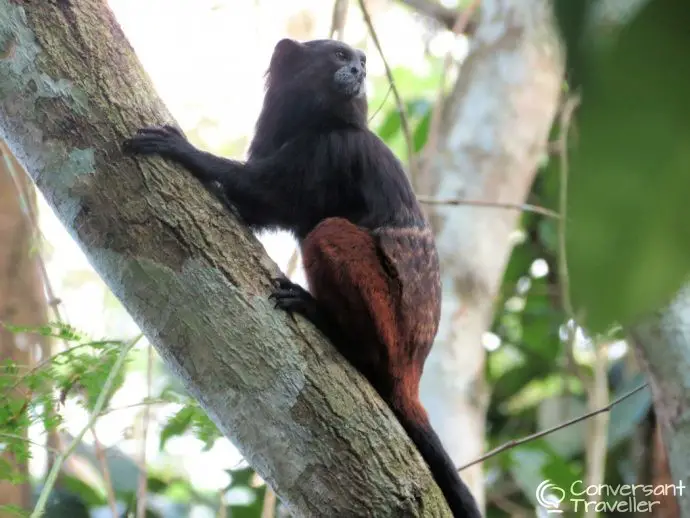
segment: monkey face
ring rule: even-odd
[[[333,76],[333,84],[335,89],[346,96],[353,97],[361,97],[366,95],[365,79],[366,77],[366,56],[363,51],[352,49],[343,45],[343,49],[338,49],[332,52],[332,58],[338,67]]]
[[[320,97],[329,92],[342,99],[362,98],[366,96],[365,80],[366,76],[366,54],[362,51],[335,40],[314,40],[301,43],[288,39],[282,39],[275,47],[269,70],[270,75],[282,77],[280,83],[299,81],[301,88],[316,89]]]

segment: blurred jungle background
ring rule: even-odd
[[[690,361],[689,300],[682,288],[690,267],[690,124],[689,10],[681,0],[619,0],[546,2],[403,0],[109,0],[110,6],[164,101],[194,144],[221,155],[243,157],[262,101],[264,73],[274,45],[283,36],[300,40],[335,37],[367,51],[370,126],[403,160],[436,231],[443,272],[443,322],[425,374],[421,397],[453,459],[491,517],[547,516],[544,508],[559,502],[559,495],[537,489],[546,482],[560,488],[678,483],[678,472],[688,477],[687,451],[673,446],[690,441],[685,422],[664,431],[658,412],[683,412]],[[278,500],[186,393],[93,270],[5,146],[0,159],[0,423],[0,516],[14,516],[32,508],[54,463],[60,462],[60,473],[46,506],[46,518],[130,516],[266,518],[284,515]],[[305,282],[291,236],[268,233],[260,237],[271,257],[298,282]],[[679,388],[676,409],[653,408],[648,372],[665,373],[665,383]],[[123,345],[137,341],[106,402],[94,416],[100,391]],[[679,499],[668,493],[650,496],[652,516],[680,517]],[[568,510],[567,516],[618,516],[603,506]],[[518,444],[511,444],[589,413],[596,415]],[[581,497],[599,503],[614,503],[626,497],[601,493]],[[675,452],[677,470],[672,471],[665,445]],[[667,321],[676,332],[663,332]]]

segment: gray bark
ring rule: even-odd
[[[675,495],[682,517],[690,517],[690,500],[688,496],[690,481],[690,285],[686,285],[667,308],[650,317],[630,330],[631,337],[639,360],[646,374],[652,391],[656,416],[662,428],[664,443],[668,456],[673,483],[677,486],[681,481],[684,486],[682,492]]]
[[[119,144],[141,125],[172,122],[172,117],[159,100],[116,21],[102,0],[20,2],[0,0],[0,132],[100,275],[155,346],[166,363],[216,423],[297,516],[447,516],[448,509],[422,460],[392,415],[370,387],[309,324],[298,317],[295,323],[269,303],[270,278],[279,273],[253,235],[237,223],[189,174],[159,159],[136,160],[122,156]]]

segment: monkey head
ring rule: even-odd
[[[328,97],[330,101],[360,99],[366,98],[366,56],[364,52],[335,40],[313,40],[302,43],[289,39],[283,39],[277,43],[272,56],[268,73],[270,86],[270,79],[284,88],[290,85],[303,90],[309,89],[318,95]]]

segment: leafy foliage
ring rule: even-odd
[[[191,400],[186,403],[175,415],[170,418],[164,427],[160,435],[160,441],[159,448],[162,450],[169,439],[175,436],[180,436],[189,431],[192,431],[196,437],[203,441],[205,445],[204,449],[209,450],[221,435],[217,428],[195,401]]]
[[[690,190],[690,150],[686,144],[690,129],[690,98],[690,62],[684,52],[690,43],[690,6],[682,0],[648,0],[633,16],[616,26],[598,24],[591,2],[567,2],[576,15],[562,20],[567,40],[572,73],[581,85],[582,104],[577,117],[577,138],[572,151],[568,215],[568,257],[572,281],[572,295],[577,308],[585,311],[587,324],[592,331],[601,332],[615,322],[627,324],[667,303],[690,275],[690,207],[685,196]]]
[[[31,514],[15,505],[0,505],[0,514],[8,518],[15,517],[20,517],[22,518],[27,517]],[[0,476],[0,481],[2,478]]]
[[[30,425],[40,422],[45,432],[59,430],[62,424],[59,408],[69,399],[81,404],[87,411],[91,411],[102,388],[103,381],[108,375],[124,343],[118,340],[90,340],[68,324],[52,323],[45,326],[35,327],[5,326],[10,332],[35,334],[60,339],[69,347],[31,368],[6,360],[0,368],[0,444],[5,455],[0,458],[0,479],[16,484],[29,482],[17,467],[29,460],[31,445],[24,438]],[[174,382],[163,389],[157,401],[144,401],[144,404],[171,403],[181,407],[162,429],[160,448],[172,437],[190,433],[204,442],[205,449],[209,449],[221,435],[215,426],[192,398],[182,392]],[[103,489],[94,487],[82,479],[63,473],[59,486],[52,491],[45,511],[48,518],[88,516],[88,509],[106,507],[107,501]],[[126,509],[136,509],[136,484],[139,468],[128,456],[109,456],[107,462],[112,484],[119,501],[126,503]],[[186,501],[196,502],[215,509],[219,506],[215,500],[197,492],[186,481],[165,476],[151,475],[149,492],[170,495],[184,493]],[[91,445],[80,444],[75,452],[82,460],[87,460],[100,471],[99,460]],[[187,516],[189,512],[188,504],[168,502],[164,516]],[[247,485],[242,470],[227,489]],[[122,371],[110,393],[109,399],[124,382],[126,374]],[[149,506],[146,515],[153,518],[163,515]],[[6,512],[24,516],[23,511],[7,507]],[[245,487],[252,492],[260,494],[264,488]],[[233,510],[242,511],[246,506],[232,504]],[[254,498],[248,508],[257,507]]]

